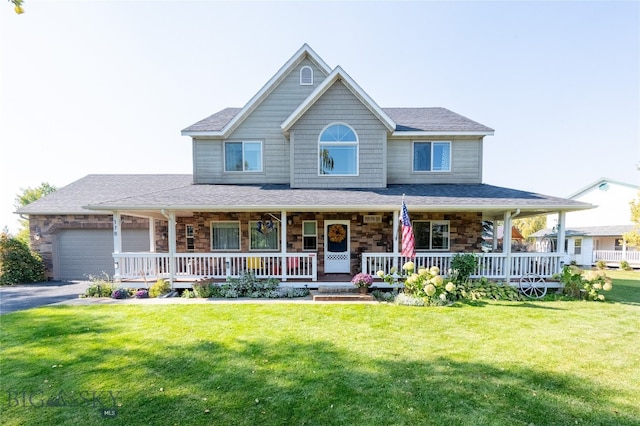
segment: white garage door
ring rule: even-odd
[[[66,229],[58,232],[55,252],[57,267],[56,279],[65,280],[87,280],[89,275],[96,276],[101,276],[106,272],[110,277],[114,275],[113,246],[113,231],[109,229]],[[145,229],[125,229],[122,234],[123,242],[122,251],[149,251],[149,231]]]

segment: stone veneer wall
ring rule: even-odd
[[[53,249],[55,242],[55,236],[58,231],[62,229],[113,229],[113,224],[112,215],[29,215],[30,243],[31,249],[37,253],[42,257],[45,267],[45,272],[48,279],[53,278]],[[147,219],[143,218],[122,215],[122,229],[148,229],[149,223]],[[35,238],[37,233],[40,238]]]
[[[288,220],[292,221],[292,225],[287,225],[287,252],[303,252],[302,223],[306,221],[317,221],[317,249],[319,274],[323,271],[324,257],[319,254],[324,253],[324,220],[350,220],[350,229],[351,273],[354,274],[360,271],[362,253],[367,252],[384,253],[393,251],[392,214],[376,212],[342,213],[297,213],[293,212],[288,214]],[[249,234],[248,222],[266,219],[270,216],[250,212],[242,213],[217,213],[201,212],[189,217],[178,217],[176,226],[177,252],[186,252],[186,225],[194,225],[195,248],[193,252],[211,252],[210,223],[214,221],[239,221],[241,225],[241,252],[249,252]],[[477,252],[481,250],[482,234],[482,218],[480,213],[416,213],[411,215],[411,220],[448,220],[450,224],[450,252]],[[382,216],[382,223],[363,223],[363,215],[375,215]],[[156,224],[156,233],[166,233],[166,222]],[[167,250],[165,240],[159,240],[157,244],[158,251]]]

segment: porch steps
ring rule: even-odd
[[[366,302],[375,300],[371,294],[361,294],[358,289],[352,286],[347,287],[341,286],[324,286],[320,285],[317,290],[310,291],[313,301],[324,302],[350,302],[361,301]]]

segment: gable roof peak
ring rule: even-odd
[[[232,119],[230,119],[222,129],[218,131],[204,131],[197,128],[198,124],[205,122],[211,117],[204,119],[192,126],[187,127],[180,133],[184,136],[218,136],[227,137],[275,88],[289,72],[303,60],[307,58],[326,74],[330,74],[331,69],[317,53],[305,42],[298,50],[249,101]]]
[[[282,130],[287,132],[306,112],[335,82],[340,81],[388,128],[391,131],[395,130],[396,124],[387,114],[383,109],[379,107],[371,97],[338,65],[333,70],[299,106],[285,119],[281,125]]]

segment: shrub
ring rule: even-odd
[[[280,282],[277,278],[259,279],[252,272],[248,272],[237,278],[228,277],[225,283],[217,284],[211,278],[206,278],[196,281],[193,286],[193,291],[194,297],[205,298],[217,297],[228,298],[248,297],[255,298],[277,298],[284,297],[288,298],[301,297],[309,295],[309,289],[283,288],[279,288]]]
[[[45,279],[44,265],[39,255],[31,251],[27,244],[16,238],[11,237],[3,232],[0,236],[0,285],[8,285],[22,283],[30,283],[44,281]]]
[[[148,293],[150,297],[158,297],[165,294],[169,293],[171,291],[171,287],[168,281],[164,279],[158,279],[150,288]]]
[[[134,293],[134,297],[138,299],[144,298],[148,298],[149,296],[148,290],[143,288],[144,289],[139,289]]]
[[[89,286],[82,297],[111,297],[114,290],[116,289],[114,284],[108,274],[104,273],[102,276],[97,276],[89,275],[88,277],[90,282]]]
[[[205,278],[200,280],[196,281],[193,286],[193,291],[194,297],[203,298],[220,297],[221,293],[220,291],[220,287],[214,283],[212,279]]]
[[[453,256],[451,263],[451,273],[450,280],[457,284],[461,284],[466,283],[471,275],[475,272],[477,265],[476,255],[472,253],[458,253]]]
[[[483,277],[478,280],[468,282],[468,283],[457,286],[456,298],[460,300],[479,300],[483,299],[502,300],[516,301],[523,300],[523,296],[518,289],[504,283],[491,282],[487,278]]]
[[[404,293],[411,297],[423,299],[426,305],[441,305],[448,304],[454,301],[457,287],[453,282],[445,280],[440,274],[439,268],[435,266],[429,268],[421,267],[418,272],[414,272],[415,267],[413,262],[408,262],[402,267],[408,275],[404,283]]]
[[[621,260],[620,265],[620,269],[627,271],[631,270],[632,269],[630,266],[629,262],[625,260]]]
[[[561,274],[557,274],[554,278],[558,278],[564,285],[563,293],[574,298],[582,298],[587,300],[604,301],[605,297],[601,292],[611,290],[612,286],[612,282],[611,278],[607,276],[605,272],[601,270],[592,270],[584,271],[574,266],[564,266]]]
[[[111,297],[115,299],[125,299],[129,297],[129,292],[127,289],[123,288],[118,288],[112,292]]]
[[[603,260],[598,260],[596,264],[597,268],[601,270],[607,269],[606,268],[606,262]]]

